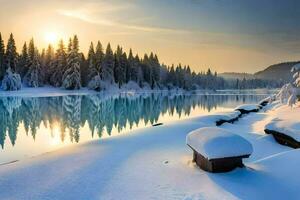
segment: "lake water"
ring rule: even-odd
[[[13,161],[18,160],[48,152],[68,145],[72,145],[92,140],[98,140],[115,135],[124,134],[130,134],[131,130],[148,127],[149,129],[153,124],[160,123],[164,123],[181,119],[202,115],[209,113],[230,110],[238,105],[246,103],[256,103],[272,92],[265,91],[258,94],[238,93],[233,93],[228,91],[210,95],[181,95],[159,94],[125,95],[103,96],[103,94],[95,95],[79,95],[48,97],[0,97],[0,164]]]

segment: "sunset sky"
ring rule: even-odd
[[[294,0],[198,0],[151,0],[130,1],[116,0],[112,1],[98,0],[67,0],[63,1],[55,0],[0,0],[0,30],[6,42],[10,32],[14,33],[19,51],[24,42],[33,37],[40,48],[46,47],[49,42],[55,43],[59,38],[63,38],[66,42],[68,38],[74,34],[78,35],[80,42],[80,50],[86,53],[90,42],[100,40],[104,46],[110,41],[114,49],[118,43],[127,51],[131,47],[139,56],[152,51],[158,54],[160,61],[167,64],[178,63],[189,64],[195,71],[201,71],[209,67],[220,72],[228,71],[243,72],[255,72],[275,63],[285,61],[300,60],[300,1]]]

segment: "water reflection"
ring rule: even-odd
[[[5,149],[5,141],[9,139],[13,147],[16,144],[20,127],[23,125],[26,135],[34,140],[41,125],[50,130],[51,135],[59,134],[59,138],[63,142],[68,138],[70,142],[80,142],[81,130],[87,122],[89,130],[90,137],[97,137],[101,138],[104,132],[110,136],[114,127],[119,133],[124,129],[132,129],[133,126],[140,126],[142,121],[143,126],[150,124],[157,123],[160,116],[164,115],[173,116],[175,113],[179,118],[183,115],[186,116],[190,115],[191,111],[196,108],[209,112],[221,105],[231,107],[241,103],[250,102],[257,102],[262,96],[249,95],[251,96],[227,95],[185,95],[173,96],[153,94],[149,95],[129,96],[124,95],[105,97],[101,95],[47,97],[33,98],[11,97],[0,97],[0,146]]]

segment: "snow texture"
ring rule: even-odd
[[[191,132],[187,135],[186,142],[189,146],[209,160],[214,159],[231,157],[235,157],[247,155],[251,155],[253,151],[252,145],[247,140],[242,137],[222,128],[212,127],[207,127],[203,128],[200,128]]]

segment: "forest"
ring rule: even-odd
[[[150,90],[168,90],[172,89],[197,90],[239,89],[274,88],[280,87],[282,83],[274,81],[258,79],[226,80],[208,68],[207,71],[197,72],[191,70],[190,66],[181,64],[168,66],[160,62],[157,55],[153,53],[145,54],[142,58],[138,54],[134,55],[131,49],[126,53],[119,44],[114,52],[109,42],[104,51],[104,48],[99,40],[95,46],[92,41],[86,55],[79,50],[79,38],[75,35],[69,39],[67,46],[65,46],[64,41],[60,40],[56,49],[51,45],[39,51],[32,37],[28,44],[25,42],[20,53],[18,53],[15,40],[13,34],[10,34],[6,48],[0,32],[0,74],[1,88],[4,90],[20,90],[22,86],[31,87],[53,86],[70,90],[79,89],[84,86],[96,91],[108,90],[113,87],[118,88],[126,87],[130,89],[139,88]]]

